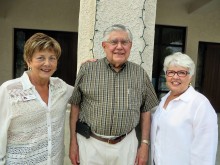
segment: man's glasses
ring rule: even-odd
[[[115,46],[119,44],[120,42],[122,46],[126,46],[130,44],[132,42],[129,40],[107,40],[109,41],[104,41],[112,45],[113,46]]]
[[[176,71],[171,70],[167,70],[166,73],[166,74],[168,77],[172,77],[176,74],[180,77],[185,77],[190,73],[188,71],[182,70],[176,72]]]

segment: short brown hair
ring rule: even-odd
[[[32,58],[34,53],[37,51],[49,50],[54,51],[57,58],[58,60],[61,54],[61,48],[59,43],[53,38],[43,33],[36,33],[30,37],[26,42],[24,46],[24,52],[23,56],[24,60],[26,63],[30,61],[31,61]]]

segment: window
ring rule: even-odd
[[[155,88],[155,90],[159,98],[161,97],[169,91],[166,87],[165,80],[165,75],[163,69],[163,63],[166,56],[176,52],[184,52],[185,50],[185,45],[186,27],[167,26],[161,25],[156,25],[155,28],[154,52],[153,63],[153,71],[152,76],[153,84]]]

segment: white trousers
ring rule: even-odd
[[[77,138],[79,147],[80,165],[134,165],[137,151],[138,143],[138,141],[136,135],[135,129],[129,133],[121,142],[114,144],[109,144],[105,142],[100,141],[92,137],[88,139],[87,139],[79,134],[77,134]]]

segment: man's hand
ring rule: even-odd
[[[142,143],[137,152],[135,163],[135,165],[146,165],[146,164],[148,160],[149,154],[148,149],[149,151],[149,146],[146,144]]]
[[[79,149],[77,139],[76,127],[76,123],[78,119],[79,113],[79,106],[77,105],[72,104],[71,106],[70,117],[69,123],[70,125],[70,144],[69,153],[69,157],[73,165],[78,165],[80,163],[79,160]]]
[[[69,157],[71,161],[71,162],[73,165],[77,165],[80,164],[79,157],[79,150],[77,142],[75,141],[76,142],[71,142],[69,150]]]
[[[151,124],[150,119],[151,115],[150,111],[145,112],[141,113],[141,122],[140,120],[141,126],[141,135],[142,133],[141,138],[142,140],[139,148],[137,152],[135,163],[135,165],[146,165],[147,161],[148,161],[149,153],[149,142],[148,140],[150,136],[149,137],[150,133],[150,122]]]

